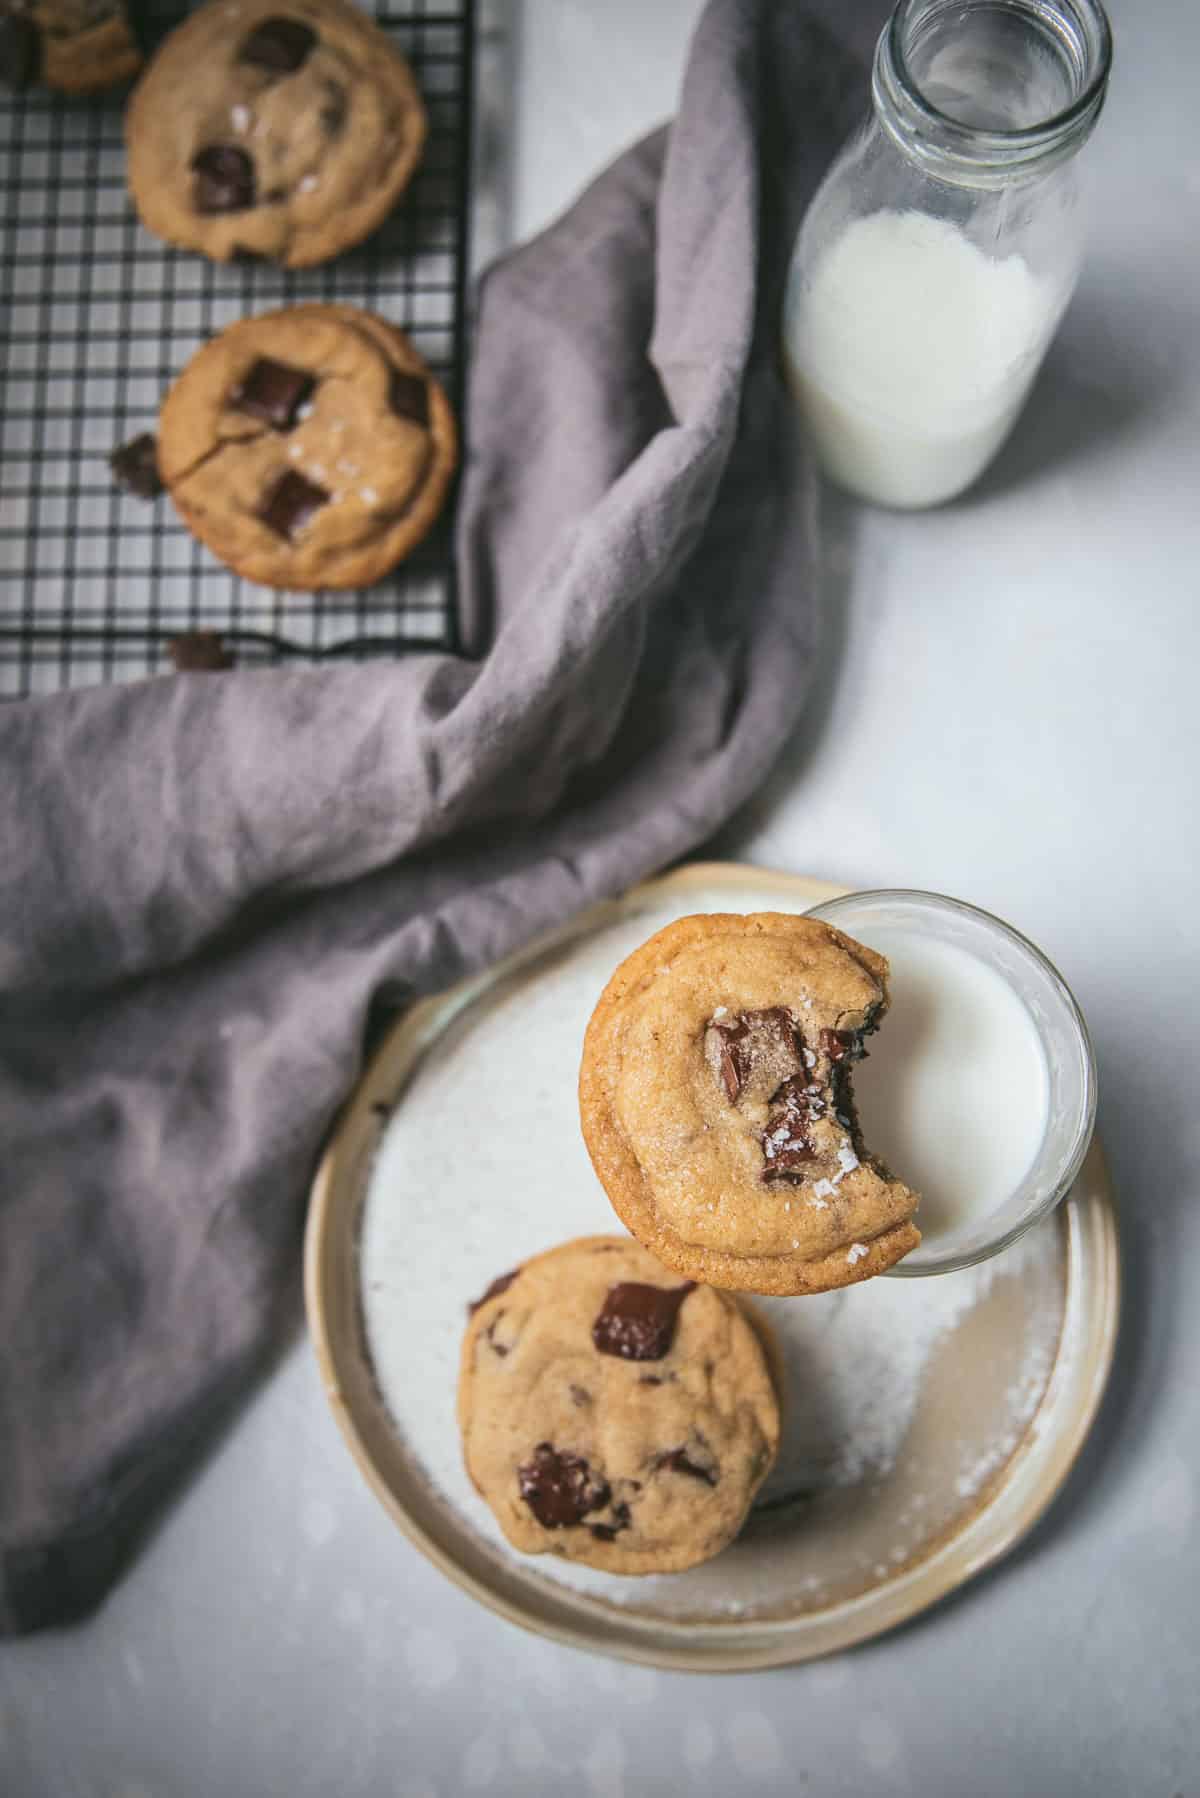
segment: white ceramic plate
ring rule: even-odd
[[[511,1620],[574,1644],[664,1666],[713,1671],[787,1663],[830,1652],[903,1622],[1001,1556],[1036,1520],[1065,1478],[1095,1415],[1111,1363],[1119,1306],[1118,1250],[1107,1176],[1097,1146],[1061,1211],[983,1267],[922,1280],[883,1279],[820,1298],[765,1302],[786,1363],[785,1450],[741,1538],[713,1563],[677,1576],[629,1580],[511,1551],[462,1471],[453,1404],[465,1305],[523,1256],[575,1235],[620,1228],[590,1168],[577,1125],[576,1076],[584,1023],[615,964],[662,923],[696,910],[806,910],[841,890],[822,882],[711,863],[655,880],[487,974],[410,1009],[387,1038],[338,1124],[314,1185],[306,1245],[307,1310],[326,1390],[347,1442],[373,1488],[409,1537],[458,1584]]]

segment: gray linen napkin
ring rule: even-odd
[[[302,1200],[324,1132],[360,1069],[367,1026],[378,1009],[450,982],[689,851],[754,790],[798,715],[812,659],[815,617],[807,491],[776,369],[777,321],[786,256],[801,209],[863,91],[860,52],[879,10],[853,15],[853,48],[802,7],[715,0],[696,34],[677,122],[622,157],[550,231],[491,271],[482,287],[458,521],[460,574],[470,625],[492,644],[479,664],[434,655],[395,664],[172,677],[10,706],[0,718],[0,1625],[19,1631],[76,1616],[103,1595],[155,1503],[294,1309]]]

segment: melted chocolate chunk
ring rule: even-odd
[[[165,491],[157,463],[157,443],[153,433],[143,433],[116,449],[109,458],[109,466],[116,481],[129,492],[142,499],[153,499]]]
[[[590,1512],[604,1508],[610,1497],[610,1486],[602,1479],[594,1479],[586,1458],[557,1450],[550,1442],[543,1442],[536,1446],[532,1459],[517,1469],[520,1494],[544,1529],[555,1529],[578,1525]]]
[[[836,1064],[847,1059],[861,1058],[855,1054],[856,1044],[855,1033],[825,1028],[820,1031],[819,1042],[821,1050],[828,1055],[831,1061]]]
[[[717,1469],[702,1466],[694,1462],[688,1457],[685,1447],[681,1446],[658,1456],[655,1462],[656,1468],[665,1468],[703,1481],[713,1488],[717,1485],[719,1477]]]
[[[259,23],[242,42],[238,52],[238,61],[278,74],[292,73],[302,66],[317,42],[317,35],[309,26],[299,20],[282,16],[271,16]]]
[[[200,149],[193,157],[190,165],[194,176],[192,199],[196,211],[202,215],[217,215],[252,209],[256,202],[256,181],[254,165],[248,153],[239,147],[227,145],[213,145]]]
[[[330,497],[329,492],[308,480],[296,471],[290,470],[284,474],[267,495],[257,514],[280,538],[293,541]]]
[[[426,382],[423,377],[398,370],[392,373],[389,392],[390,409],[398,416],[427,428],[429,421],[428,391]]]
[[[500,1342],[496,1339],[496,1329],[506,1314],[505,1310],[501,1310],[482,1333],[495,1354],[500,1358],[505,1358],[509,1354],[511,1345]]]
[[[521,1272],[519,1267],[494,1279],[478,1299],[468,1304],[468,1315],[473,1314],[492,1298],[508,1290]]]
[[[216,632],[200,630],[182,633],[168,640],[167,652],[177,672],[212,672],[230,670],[235,663],[221,636]]]
[[[286,432],[295,426],[300,411],[316,386],[316,378],[309,373],[267,358],[258,358],[243,381],[230,395],[230,404],[238,410],[265,422],[277,431]]]
[[[708,1027],[716,1034],[720,1047],[720,1074],[730,1103],[737,1102],[746,1084],[755,1072],[763,1069],[772,1086],[801,1066],[802,1045],[793,1019],[784,1007],[772,1007],[744,1013],[727,1022],[714,1019]]]
[[[620,1282],[610,1287],[603,1306],[592,1325],[592,1339],[599,1353],[636,1361],[660,1360],[670,1351],[680,1308],[697,1283],[691,1282],[672,1288],[634,1282]]]
[[[612,1542],[620,1532],[630,1527],[631,1515],[628,1504],[622,1502],[614,1506],[612,1512],[613,1522],[609,1524],[597,1524],[588,1526],[594,1538],[601,1541]]]
[[[23,91],[35,82],[40,72],[42,51],[41,35],[37,24],[31,17],[13,12],[0,12],[0,83],[16,92]]]
[[[799,1179],[815,1151],[810,1132],[812,1122],[825,1115],[827,1107],[823,1095],[807,1083],[808,1075],[800,1075],[783,1083],[772,1100],[766,1129],[761,1139],[766,1163],[762,1177],[766,1183]]]

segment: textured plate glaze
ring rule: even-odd
[[[351,1451],[382,1502],[412,1540],[459,1585],[512,1621],[577,1645],[658,1665],[718,1672],[779,1664],[828,1653],[902,1623],[997,1559],[1032,1525],[1062,1483],[1096,1413],[1112,1358],[1119,1305],[1118,1250],[1107,1177],[1098,1146],[1061,1211],[983,1268],[916,1281],[885,1280],[817,1300],[777,1300],[764,1307],[782,1347],[786,1374],[785,1453],[742,1537],[717,1560],[681,1576],[625,1581],[510,1551],[460,1468],[454,1412],[456,1360],[466,1303],[520,1257],[572,1235],[620,1228],[593,1176],[578,1133],[575,1081],[583,1024],[606,977],[623,955],[668,919],[697,910],[807,909],[841,890],[813,880],[712,863],[655,880],[487,974],[410,1009],[387,1037],[339,1123],[315,1180],[305,1252],[309,1319],[326,1392]]]

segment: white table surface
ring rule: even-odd
[[[1200,986],[1196,944],[1200,745],[1200,167],[1193,150],[1200,11],[1190,0],[1117,0],[1117,78],[1089,160],[1101,203],[1084,284],[1017,435],[981,488],[948,510],[908,518],[827,503],[828,641],[817,694],[776,777],[720,844],[721,852],[860,885],[905,884],[945,890],[993,908],[1033,935],[1062,967],[1090,1018],[1102,1064],[1102,1130],[1120,1189],[1127,1298],[1117,1371],[1097,1430],[1069,1486],[1027,1545],[997,1570],[899,1633],[812,1667],[725,1679],[654,1673],[553,1647],[477,1609],[402,1540],[359,1478],[325,1406],[307,1345],[300,1341],[246,1405],[109,1602],[88,1625],[0,1647],[0,1791],[8,1798],[317,1798],[708,1792],[1163,1798],[1196,1794],[1200,1760]],[[507,185],[492,168],[496,215],[516,237],[546,221],[611,152],[670,110],[698,0],[532,0],[504,7],[486,50],[485,106],[513,141]]]

